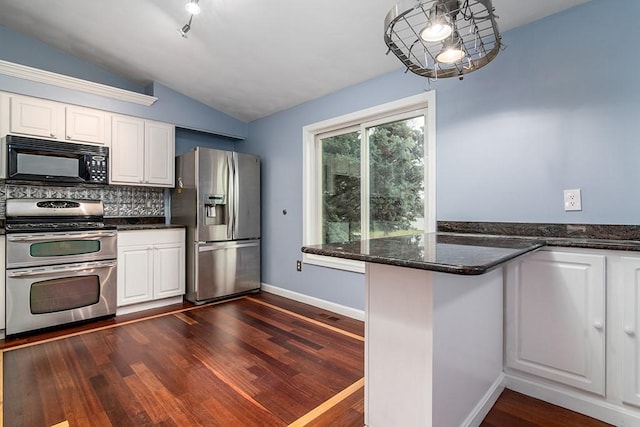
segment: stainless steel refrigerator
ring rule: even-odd
[[[258,156],[201,147],[196,148],[176,158],[176,185],[171,194],[171,223],[186,225],[186,260],[187,266],[186,299],[197,304],[260,290],[260,160]]]

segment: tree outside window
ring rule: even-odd
[[[420,233],[424,231],[424,115],[366,127],[364,131],[352,131],[320,139],[322,146],[322,235],[323,243],[357,240],[384,236]],[[367,135],[362,141],[361,134]]]

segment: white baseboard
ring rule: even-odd
[[[475,407],[464,422],[461,425],[465,427],[476,427],[480,426],[482,422],[496,402],[504,389],[507,381],[503,372],[496,380]]]
[[[560,386],[535,381],[509,373],[506,376],[506,387],[512,390],[544,401],[591,417],[616,426],[640,426],[640,411],[636,410],[609,402],[595,396],[590,396],[584,393]]]
[[[304,303],[343,315],[357,320],[364,321],[364,311],[345,306],[328,301],[306,295],[278,287],[263,283],[260,288],[264,291],[300,302]]]
[[[183,297],[181,294],[180,296],[172,297],[159,300],[152,301],[136,304],[119,307],[117,307],[116,312],[116,316],[121,315],[133,313],[154,308],[156,308],[174,304],[183,303]]]

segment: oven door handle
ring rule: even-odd
[[[85,263],[80,265],[49,267],[43,270],[42,268],[18,271],[13,271],[7,270],[7,277],[10,278],[44,276],[49,276],[53,273],[58,273],[77,272],[101,268],[111,268],[117,265],[116,261],[110,261],[108,262],[101,262]]]
[[[41,235],[13,236],[7,236],[7,240],[13,242],[19,242],[50,241],[55,240],[55,241],[75,239],[99,238],[108,237],[113,237],[117,236],[117,232],[108,232],[104,233],[80,233],[76,234],[70,233],[61,234]]]

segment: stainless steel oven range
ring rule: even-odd
[[[102,201],[93,200],[29,199],[6,199],[6,336],[53,326],[116,314],[116,275],[117,233],[114,227],[104,226]]]

